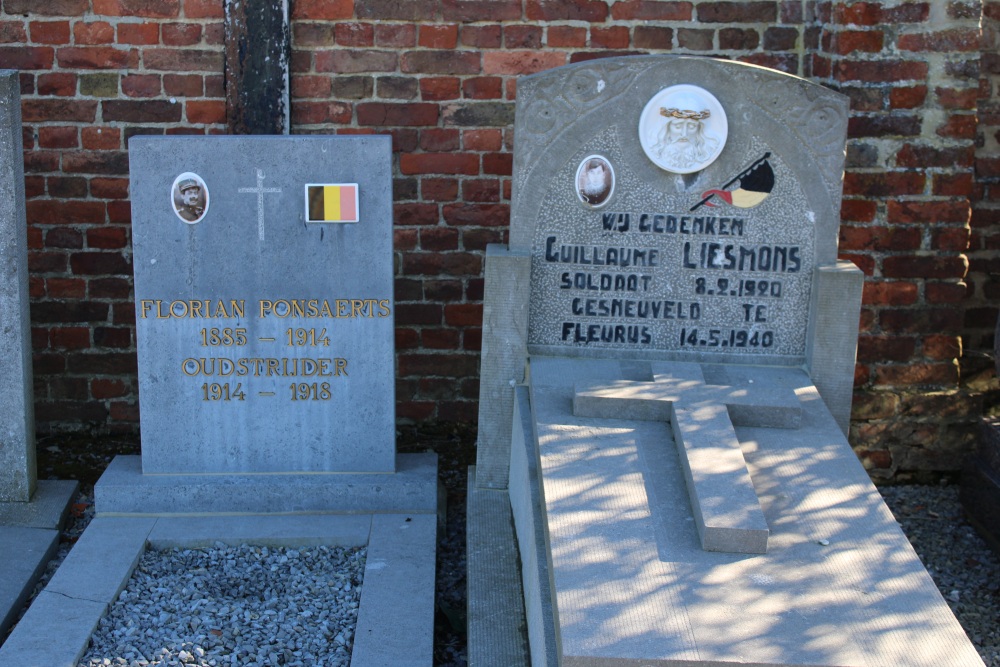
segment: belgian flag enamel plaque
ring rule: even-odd
[[[359,221],[358,184],[306,184],[305,188],[306,212],[306,221],[310,223],[355,223]]]

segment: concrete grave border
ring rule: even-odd
[[[433,513],[332,515],[191,517],[96,517],[43,591],[0,649],[0,665],[35,665],[76,667],[99,621],[124,588],[145,549],[194,548],[210,546],[219,541],[231,546],[246,543],[264,546],[369,546],[351,662],[354,667],[377,667],[388,665],[429,667],[432,663],[437,515]]]

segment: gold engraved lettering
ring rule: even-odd
[[[338,376],[342,375],[346,376],[348,375],[346,370],[347,364],[347,360],[343,358],[337,358],[334,360],[335,364],[335,369],[334,376]]]
[[[145,319],[151,317],[155,311],[155,319],[192,319],[196,318],[209,319],[232,319],[245,317],[245,301],[241,299],[225,301],[221,300],[175,300],[167,302],[157,300],[140,300],[140,318]]]
[[[390,302],[387,298],[383,300],[379,301],[379,317],[382,318],[390,316],[391,312],[390,309]]]

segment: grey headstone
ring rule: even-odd
[[[130,142],[130,158],[138,354],[144,473],[251,473],[392,472],[395,464],[391,161],[389,136],[358,137],[134,137]],[[306,184],[357,184],[358,222],[307,222]],[[209,194],[192,209],[181,210],[176,190],[192,181]]]
[[[0,71],[0,501],[29,502],[36,485],[33,388],[28,287],[27,247],[19,77],[17,71]]]

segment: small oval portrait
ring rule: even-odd
[[[195,224],[201,221],[209,210],[209,191],[203,179],[193,172],[185,172],[176,177],[171,188],[171,200],[175,212],[182,221],[188,224]]]
[[[615,175],[612,165],[605,157],[598,155],[592,155],[583,159],[578,168],[576,174],[575,183],[577,194],[581,202],[592,208],[601,207],[609,201],[614,191],[615,185]]]
[[[674,173],[685,174],[700,171],[714,162],[724,148],[728,135],[728,121],[723,107],[711,93],[697,86],[685,84],[665,88],[649,100],[641,115],[639,123],[639,136],[642,147],[649,159],[662,169]]]

